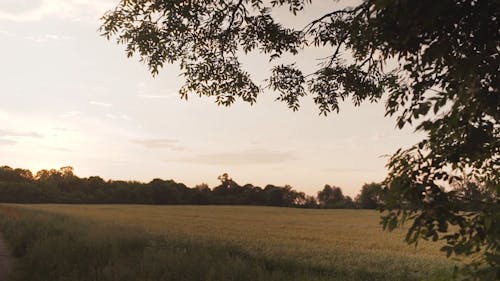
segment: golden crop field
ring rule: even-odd
[[[17,207],[67,215],[99,224],[114,224],[134,227],[162,236],[213,242],[235,245],[242,248],[246,251],[268,259],[291,259],[297,262],[323,268],[341,268],[355,271],[360,270],[374,273],[393,272],[407,272],[419,276],[424,276],[430,272],[449,271],[453,264],[451,260],[445,258],[438,243],[422,242],[416,247],[407,245],[403,242],[405,231],[401,230],[390,233],[382,231],[379,212],[366,210],[321,210],[263,207],[223,206],[160,206],[138,205],[16,205]]]

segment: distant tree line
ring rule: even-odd
[[[191,188],[182,183],[178,183],[172,180],[155,179],[147,183],[135,181],[122,181],[110,180],[106,181],[97,176],[82,178],[75,175],[72,167],[63,167],[59,169],[42,170],[33,175],[30,170],[4,166],[0,168],[0,202],[7,203],[106,203],[174,205],[188,204],[197,205],[253,205],[310,208],[360,208],[375,209],[382,201],[380,184],[373,183],[364,185],[358,196],[354,199],[344,195],[340,187],[327,185],[317,193],[317,197],[307,195],[303,192],[296,191],[289,185],[281,186],[267,185],[263,188],[250,184],[240,185],[226,174],[219,176],[220,184],[212,189],[206,184],[201,184]]]

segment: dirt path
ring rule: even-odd
[[[6,244],[0,232],[0,281],[8,281],[7,277],[9,274],[11,270],[12,262],[11,257]]]

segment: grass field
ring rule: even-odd
[[[209,255],[211,250],[219,253],[215,256],[207,257],[206,273],[198,273],[200,279],[187,278],[183,280],[207,280],[210,269],[210,259],[218,259],[214,262],[214,269],[225,256],[230,264],[232,259],[226,252],[238,252],[239,263],[255,264],[255,269],[264,270],[260,273],[260,279],[279,280],[290,280],[290,275],[299,280],[449,280],[454,263],[444,257],[436,243],[421,243],[416,249],[403,243],[404,230],[388,233],[381,230],[378,212],[363,210],[315,210],[263,207],[213,206],[151,206],[129,205],[8,205],[19,210],[28,210],[28,213],[56,214],[71,218],[72,224],[85,225],[86,232],[91,232],[104,226],[119,229],[124,226],[128,232],[136,232],[152,241],[158,237],[173,245],[197,245],[189,248],[189,255],[198,256]],[[226,278],[219,275],[214,280],[243,280],[234,276]],[[241,271],[248,275],[252,273],[253,268],[247,268]],[[113,231],[107,231],[106,237],[113,240]],[[227,264],[237,270],[238,266]],[[218,274],[228,274],[224,270]]]

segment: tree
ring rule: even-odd
[[[324,190],[319,191],[317,195],[320,206],[324,208],[352,208],[353,204],[352,199],[348,196],[344,196],[342,191],[340,187],[325,185]]]
[[[360,192],[356,197],[355,200],[357,204],[360,208],[367,209],[375,209],[382,205],[382,191],[383,189],[382,184],[374,183],[364,184]]]
[[[221,181],[221,187],[225,189],[231,188],[232,187],[234,182],[231,178],[227,173],[224,173],[216,178],[220,181]]]
[[[291,207],[297,204],[297,200],[301,195],[297,192],[293,190],[291,186],[287,185],[283,187],[276,186],[272,185],[266,185],[264,189],[264,193],[266,194],[267,204],[271,206]]]
[[[458,199],[456,203],[458,208],[465,212],[471,212],[487,208],[495,201],[495,193],[490,190],[483,185],[472,180],[466,178],[465,182],[457,183],[453,186],[454,197]]]
[[[14,169],[8,166],[1,166],[0,169],[0,182],[28,182],[33,180],[33,176],[31,172],[31,171],[24,169],[20,169],[18,168]]]
[[[318,206],[316,198],[313,196],[307,196],[306,195],[304,204],[302,204],[303,207],[308,208],[317,208]]]
[[[161,205],[170,204],[179,204],[183,201],[181,199],[183,189],[180,185],[171,180],[166,181],[159,179],[154,179],[148,184],[152,187],[153,193],[153,203]]]
[[[383,209],[387,212],[383,220],[385,228],[392,229],[410,219],[412,223],[407,236],[407,242],[416,243],[419,238],[445,239],[447,253],[463,254],[482,253],[482,260],[500,275],[499,241],[500,231],[498,195],[500,187],[499,171],[500,147],[500,97],[498,89],[500,56],[497,49],[500,44],[500,5],[498,1],[463,0],[419,1],[395,0],[365,0],[355,7],[328,11],[300,29],[285,27],[274,18],[273,10],[285,6],[293,15],[299,15],[312,0],[242,0],[196,1],[129,0],[120,2],[116,8],[103,17],[102,34],[126,45],[127,56],[138,54],[156,76],[165,63],[178,62],[186,82],[179,92],[184,99],[191,93],[215,97],[218,104],[230,105],[237,97],[252,104],[266,86],[278,93],[277,99],[287,103],[294,110],[299,109],[299,97],[311,95],[323,115],[339,109],[339,101],[350,98],[356,106],[365,101],[386,101],[386,115],[396,117],[397,127],[411,126],[428,136],[410,148],[398,150],[388,162],[389,173],[383,185],[391,193]],[[310,46],[323,46],[332,52],[312,73],[305,73],[295,64],[275,64],[266,85],[256,84],[238,60],[238,52],[256,51],[269,55],[269,59],[278,63],[283,54],[297,54]],[[493,203],[469,216],[452,208],[456,193],[450,193],[448,186],[461,181],[464,171],[495,194]]]

